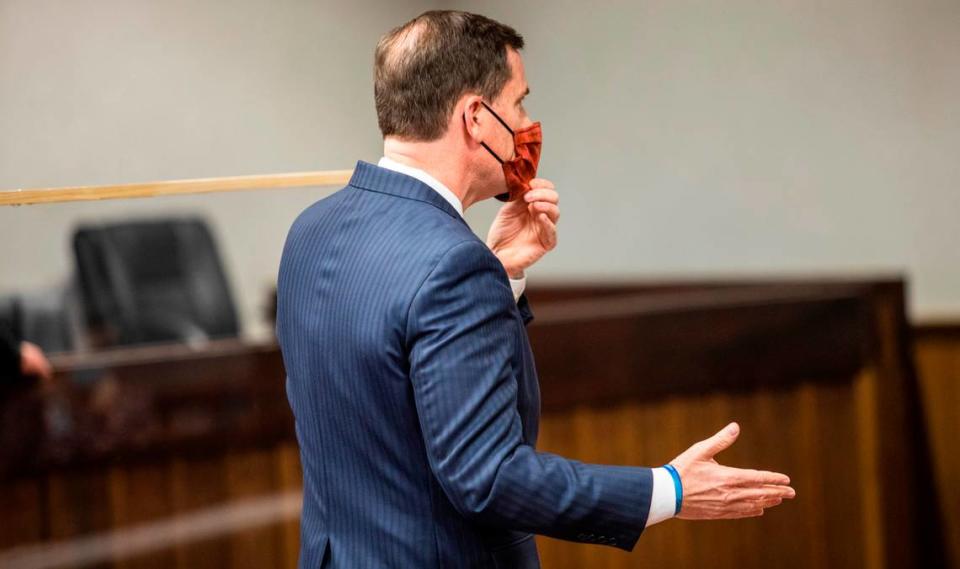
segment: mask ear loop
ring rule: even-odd
[[[481,142],[481,144],[498,162],[502,165],[505,161],[499,157],[485,142]]]
[[[508,130],[512,137],[515,137],[515,133],[499,115],[489,106],[485,102],[481,100],[481,104]],[[498,156],[486,143],[481,141],[481,145],[502,165],[505,161]]]
[[[509,131],[512,136],[515,135],[514,130],[510,128],[504,120],[489,106],[485,102],[481,100],[481,104]]]

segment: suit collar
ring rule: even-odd
[[[461,217],[463,217],[463,210],[462,203],[458,197],[445,185],[426,171],[418,168],[409,166],[393,160],[385,156],[380,159],[377,166],[407,175],[415,178],[423,182],[429,186],[442,196],[446,201],[451,204]]]
[[[358,161],[356,167],[348,185],[358,188],[423,202],[432,205],[445,212],[455,219],[464,220],[452,205],[435,190],[423,182],[413,177],[362,161]]]

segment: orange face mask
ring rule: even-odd
[[[508,192],[495,196],[499,200],[505,202],[513,201],[519,199],[523,194],[531,189],[529,183],[536,175],[541,152],[542,140],[541,126],[539,122],[520,130],[515,131],[509,127],[503,119],[485,103],[481,101],[485,108],[514,136],[514,156],[511,160],[505,161],[498,156],[486,143],[481,142],[482,146],[496,159],[501,163],[504,174]]]

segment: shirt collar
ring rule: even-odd
[[[446,186],[428,173],[421,169],[406,165],[385,156],[379,160],[377,165],[382,168],[388,169],[399,173],[404,174],[419,180],[430,187],[443,197],[458,213],[463,218],[463,209],[462,204],[458,197]]]

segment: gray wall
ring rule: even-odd
[[[528,109],[544,123],[543,175],[554,180],[563,198],[560,246],[535,272],[536,279],[581,275],[654,278],[659,275],[824,274],[902,272],[910,276],[912,314],[922,318],[960,315],[960,2],[928,0],[804,2],[655,0],[593,3],[538,1],[481,3],[485,13],[516,26],[526,37],[525,61],[532,92]]]
[[[3,0],[0,15],[0,188],[90,184],[352,167],[356,159],[375,160],[381,152],[370,87],[372,49],[380,33],[427,8],[445,6],[478,10],[518,27],[529,43],[524,55],[533,92],[528,108],[544,124],[545,142],[541,174],[555,181],[563,199],[560,246],[531,272],[531,281],[759,275],[905,272],[910,278],[912,311],[918,317],[960,316],[957,215],[960,203],[960,4],[948,1],[793,3],[731,2],[479,2],[273,1],[195,2]],[[0,209],[0,292],[47,286],[65,279],[70,269],[68,234],[77,220],[199,210],[208,214],[217,232],[251,335],[265,333],[259,314],[273,281],[285,230],[296,213],[331,189],[311,189]],[[475,206],[466,217],[483,235],[496,207],[492,203]]]
[[[2,0],[0,10],[0,188],[119,183],[197,177],[351,168],[357,159],[376,160],[382,151],[373,109],[372,58],[376,41],[385,30],[422,12],[424,2],[248,0],[204,1],[101,0],[80,2],[44,0]],[[286,228],[301,209],[332,191],[327,188],[0,208],[0,293],[49,287],[66,279],[73,266],[68,244],[75,222],[196,211],[207,215],[218,237],[248,331],[255,336],[266,332],[261,315],[273,284]]]

